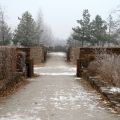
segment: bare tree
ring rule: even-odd
[[[11,39],[12,39],[11,34],[10,28],[8,26],[5,20],[5,14],[1,7],[0,8],[0,44],[4,45],[9,44]]]
[[[49,28],[51,27],[49,27],[45,24],[43,19],[43,15],[41,11],[39,11],[36,22],[37,36],[37,42],[36,40],[37,44],[37,45],[44,44],[46,46],[52,46],[54,37],[53,38],[52,30]]]
[[[41,41],[41,37],[44,30],[43,23],[43,16],[41,10],[40,10],[37,17],[36,23],[36,27],[37,37],[37,42],[36,40],[37,45],[40,45]]]
[[[51,28],[46,25],[44,25],[44,29],[42,34],[41,37],[41,43],[45,45],[46,46],[53,46],[54,37],[52,32]]]
[[[109,33],[112,34],[115,39],[116,40],[114,40],[117,45],[118,45],[119,42],[120,44],[120,5],[119,5],[113,10],[112,10],[111,14],[112,18],[111,21],[112,19],[111,24],[109,27],[110,27]],[[109,18],[109,20],[110,20],[110,19]],[[110,22],[109,21],[109,23],[110,23]]]

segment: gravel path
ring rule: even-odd
[[[85,81],[81,79],[77,79],[75,76],[76,71],[75,66],[69,65],[65,62],[65,54],[63,53],[49,53],[49,58],[46,64],[45,64],[41,67],[35,67],[35,73],[40,74],[40,76],[36,78],[30,79],[30,83],[22,88],[17,92],[14,95],[3,98],[0,98],[0,120],[120,120],[120,116],[116,115],[118,114],[113,114],[109,111],[107,109],[101,101],[101,96]]]

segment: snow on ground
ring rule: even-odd
[[[116,87],[112,87],[110,90],[110,92],[115,92],[120,93],[120,88]]]
[[[58,57],[62,56],[60,57],[65,57],[65,53],[63,52],[54,52],[52,53],[48,53],[51,55],[56,56],[60,56]]]
[[[54,74],[54,76],[63,75],[75,75],[76,73],[76,68],[74,67],[67,67],[63,66],[59,66],[57,67],[44,67],[46,68],[42,67],[35,67],[34,70],[36,74],[43,75],[49,75],[53,76]]]

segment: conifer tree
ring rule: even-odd
[[[83,19],[79,20],[77,20],[77,23],[80,25],[75,28],[73,28],[74,34],[73,33],[73,38],[81,42],[81,46],[83,47],[85,42],[88,42],[90,39],[90,15],[88,10],[87,9],[83,11]]]
[[[27,10],[22,16],[21,20],[20,18],[17,18],[21,21],[20,22],[16,30],[15,31],[14,39],[14,43],[19,43],[23,46],[27,46],[25,47],[36,45],[36,38],[37,40],[36,36],[36,32],[37,32],[36,28],[36,24],[33,18],[32,17],[32,16]]]

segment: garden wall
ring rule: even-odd
[[[108,54],[115,54],[120,55],[120,48],[79,48],[79,52],[80,50],[79,55],[79,59],[77,59],[77,76],[80,77],[81,75],[82,69],[80,68],[87,68],[90,62],[94,60],[95,60],[96,56],[96,53],[99,53],[104,52]]]
[[[79,59],[88,59],[86,60],[90,59],[91,59],[91,60],[95,58],[96,52],[106,51],[108,54],[113,53],[118,54],[119,56],[120,52],[120,48],[74,48],[72,47],[68,49],[67,54],[67,61],[73,62],[74,63],[78,63],[76,62],[78,58]]]
[[[96,53],[99,53],[104,52],[108,54],[115,54],[119,55],[120,53],[120,48],[79,48],[80,50],[79,59],[90,60],[91,60],[95,59],[96,55]]]
[[[2,90],[6,90],[7,86],[11,85],[15,82],[16,82],[21,79],[22,76],[24,75],[28,77],[32,77],[34,73],[33,68],[33,61],[35,65],[36,64],[39,64],[45,61],[46,59],[46,57],[47,51],[45,47],[41,47],[25,48],[19,48],[4,46],[0,46],[0,91]],[[24,71],[24,66],[26,68],[25,70],[27,71]]]
[[[30,58],[33,59],[35,65],[42,63],[46,61],[46,57],[47,51],[45,47],[34,47],[30,48]]]
[[[67,61],[71,62],[75,64],[76,64],[77,59],[79,59],[80,48],[69,48],[67,52]]]
[[[17,52],[25,52],[27,54],[27,58],[32,59],[33,59],[34,65],[37,65],[42,63],[46,61],[47,49],[44,47],[33,47],[29,48],[17,48]]]
[[[75,63],[76,63],[76,60],[80,58],[85,58],[94,57],[96,53],[96,52],[105,51],[108,53],[111,53],[120,54],[120,48],[74,48],[72,47],[68,49],[67,54],[68,58],[67,56],[68,60],[69,61]]]

